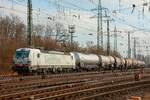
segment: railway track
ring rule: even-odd
[[[109,95],[113,95],[117,93],[124,93],[130,90],[136,90],[140,88],[148,88],[150,85],[150,80],[141,80],[143,81],[133,82],[135,81],[129,82],[125,82],[114,84],[102,86],[96,85],[96,87],[92,88],[88,88],[83,90],[73,91],[66,93],[59,94],[52,96],[45,97],[41,98],[35,98],[35,100],[97,100],[101,99],[102,100],[106,100],[101,98],[104,98],[106,96],[107,98],[111,96]],[[111,98],[107,99],[107,100],[111,100],[109,99]],[[119,94],[118,96],[120,96]],[[114,100],[116,100],[115,98]]]
[[[126,79],[125,76],[119,77],[109,77],[104,79],[98,78],[95,78],[98,77],[98,76],[93,77],[93,76],[88,79],[86,77],[82,77],[86,79],[85,80],[81,79],[79,79],[75,81],[64,83],[56,85],[57,84],[53,85],[50,85],[42,87],[41,85],[41,87],[37,87],[35,90],[31,84],[31,87],[26,90],[22,91],[23,92],[18,91],[19,89],[19,87],[17,91],[16,88],[14,91],[9,91],[7,94],[3,95],[0,96],[0,100],[10,100],[14,99],[17,100],[15,99],[22,100],[29,100],[29,98],[33,97],[37,99],[38,99],[50,96],[53,97],[59,94],[61,95],[61,93],[65,94],[65,93],[78,91],[87,89],[91,88],[95,88],[103,86],[107,86],[108,84],[108,86],[114,84],[119,84],[123,82],[133,81],[133,76],[131,75],[127,75]],[[149,75],[142,75],[143,79],[146,79],[150,77]],[[21,90],[23,89],[21,88],[20,88]],[[15,92],[16,90],[16,93],[13,92]],[[57,99],[56,97],[55,100]],[[92,81],[91,79],[92,77]]]
[[[0,86],[0,92],[1,96],[3,94],[7,94],[11,92],[16,92],[20,90],[20,91],[31,90],[35,88],[45,87],[58,85],[70,83],[84,82],[88,81],[97,80],[101,80],[114,77],[120,76],[120,74],[116,75],[118,74],[111,75],[113,74],[100,75],[102,74],[95,74],[91,75],[77,76],[58,78],[56,79],[47,79],[35,81],[24,83],[20,82],[18,83],[8,84],[4,84]],[[125,75],[124,73],[123,75]],[[126,75],[128,75],[127,73]]]
[[[41,75],[37,75],[25,76],[14,75],[10,76],[1,76],[0,74],[0,84],[5,83],[12,83],[17,82],[21,80],[28,80],[26,81],[30,80],[34,80],[41,79]],[[76,73],[66,73],[54,74],[46,75],[46,78],[52,78],[61,77],[76,76],[84,75],[93,74],[98,74],[103,72],[78,72]],[[146,68],[143,70],[147,73],[150,73],[150,68]],[[133,70],[129,70],[126,72],[121,72],[124,73],[129,73],[133,72]],[[105,73],[109,74],[107,73],[114,73],[111,71],[106,71]],[[118,73],[120,73],[120,71],[115,72]]]
[[[117,96],[120,96],[124,94],[125,95],[126,93],[127,95],[129,91],[137,91],[141,90],[140,91],[145,89],[145,91],[147,87],[148,89],[150,85],[150,80],[145,80],[141,81],[135,82],[130,82],[117,85],[108,86],[108,87],[98,88],[98,90],[94,89],[96,90],[93,89],[92,91],[97,91],[92,95],[91,93],[90,97],[88,94],[86,97],[84,96],[81,98],[77,100],[97,100],[98,98],[105,99],[107,98],[107,100],[111,98],[109,97],[114,98],[111,100],[117,100],[115,99],[119,97]],[[43,98],[44,99],[39,99],[42,100],[47,100]],[[109,88],[109,92],[107,89]],[[119,99],[122,100],[124,99]],[[100,91],[102,92],[99,92]]]
[[[16,76],[4,77],[0,77],[0,83],[8,83],[6,82],[13,83],[15,81],[25,80],[29,81],[27,80],[34,80],[41,79],[41,76],[43,75],[33,75],[29,76]],[[80,72],[76,73],[66,73],[62,74],[64,73],[56,74],[45,75],[46,77],[44,78],[55,78],[59,77],[57,78],[62,77],[77,76],[84,75],[95,74],[99,74],[99,72]]]
[[[60,80],[69,79],[77,77],[91,76],[98,75],[102,77],[104,76],[107,77],[116,75],[120,75],[120,74],[120,72],[113,74],[115,73],[108,73],[104,74],[97,72],[90,72],[86,73],[81,73],[67,74],[50,75],[45,76],[43,80],[43,77],[39,76],[32,76],[18,77],[13,78],[15,79],[10,80],[6,80],[0,81],[0,87],[6,88],[5,87],[5,86],[11,88],[8,86],[13,85],[16,87],[15,85],[18,84],[19,87],[19,84],[23,85],[25,83],[29,83],[29,84],[33,82],[34,85],[34,82],[41,81],[39,82],[44,81],[46,81],[50,79],[51,80]],[[127,75],[132,74],[134,73],[128,72],[123,72],[124,73],[121,73],[123,75]]]
[[[33,76],[11,76],[7,77],[9,76],[5,77],[1,77],[0,75],[0,85],[3,84],[7,84],[8,82],[8,84],[12,83],[16,83],[22,81],[23,81],[38,80],[44,77],[41,76],[43,75],[37,75]],[[55,74],[45,75],[46,77],[43,78],[50,78],[54,79],[55,78],[69,77],[76,76],[87,75],[91,74],[89,75],[96,74],[102,74],[103,76],[103,73],[101,72],[80,72],[76,73],[67,73],[61,74],[63,73],[59,74]],[[110,75],[114,72],[109,71],[107,71],[104,73]],[[121,72],[124,74],[131,74],[133,71],[128,72],[130,71],[126,72]],[[120,71],[116,72],[114,73],[120,73]],[[149,70],[147,73],[150,72]]]
[[[101,73],[95,72],[87,72],[85,73],[75,73],[61,74],[46,75],[44,77],[40,75],[36,76],[22,76],[14,77],[6,78],[5,80],[5,78],[2,80],[0,80],[0,87],[8,86],[11,85],[15,85],[17,83],[24,84],[25,83],[29,83],[34,82],[32,83],[39,81],[41,82],[42,81],[50,79],[53,80],[64,79],[65,78],[66,79],[72,77],[82,76],[89,75],[96,75]]]
[[[50,96],[50,94],[52,95],[57,94],[64,93],[70,90],[70,91],[74,89],[77,90],[84,89],[85,87],[85,89],[90,87],[94,87],[95,85],[95,81],[96,83],[99,82],[99,85],[103,85],[112,84],[112,81],[104,80],[106,82],[100,82],[100,80],[96,82],[97,81],[85,80],[87,81],[82,81],[71,83],[64,84],[57,86],[46,87],[45,89],[45,87],[38,89],[40,88],[35,89],[28,91],[30,90],[28,90],[24,92],[13,93],[12,91],[12,94],[4,95],[3,94],[0,98],[3,99],[9,99],[9,100],[13,98],[14,99],[15,97],[15,99],[19,97],[23,97],[20,99],[24,100],[28,100],[30,97],[30,96],[34,95],[34,97],[43,97],[49,94]],[[120,79],[118,79],[115,81],[123,81],[121,77]],[[131,80],[130,78],[127,80]],[[112,79],[116,80],[114,78]]]
[[[133,71],[129,72],[123,72],[107,73],[107,72],[104,74],[97,72],[90,72],[74,73],[60,74],[48,75],[43,78],[44,77],[38,76],[31,76],[19,77],[15,77],[10,80],[0,80],[0,100],[24,100],[28,100],[32,98],[42,100],[44,99],[47,100],[47,98],[52,97],[54,97],[49,99],[52,100],[51,99],[55,98],[55,100],[65,98],[69,96],[65,95],[63,94],[65,94],[77,92],[84,90],[85,90],[107,86],[116,85],[124,83],[132,82],[134,79],[134,72]],[[142,75],[142,79],[149,79],[150,77],[149,71],[146,72],[146,73]],[[99,94],[91,94],[93,95],[89,95],[88,94],[89,98],[91,98],[95,96]],[[88,100],[88,98],[82,97],[83,99]],[[79,96],[79,98],[77,100],[81,98]],[[61,97],[59,96],[62,95]],[[73,95],[68,95],[71,96]]]

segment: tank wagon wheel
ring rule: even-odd
[[[98,72],[102,72],[103,70],[103,68],[99,65],[98,64],[99,67],[97,69]]]

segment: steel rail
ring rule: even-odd
[[[38,99],[39,100],[78,100],[82,98],[84,99],[83,97],[91,96],[96,94],[98,93],[102,93],[100,94],[105,93],[111,91],[111,92],[117,90],[132,88],[136,86],[137,87],[139,86],[140,87],[144,85],[144,86],[147,85],[145,86],[150,86],[150,80],[141,80],[143,81],[138,81],[134,82],[136,81],[125,83],[117,84],[108,86],[98,87],[88,89],[77,91],[66,93],[61,94],[53,96],[46,97]],[[90,100],[92,99],[87,99]]]

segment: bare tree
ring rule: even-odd
[[[45,33],[45,37],[53,38],[51,37],[54,35],[54,31],[55,29],[53,25],[47,25],[46,28]]]
[[[25,31],[26,28],[24,24],[20,21],[18,17],[12,16],[7,16],[5,17],[1,17],[0,20],[0,57],[1,63],[0,61],[0,66],[3,66],[4,69],[7,69],[11,64],[12,58],[16,48],[23,47],[25,46],[25,41],[27,41],[23,38],[26,36]]]

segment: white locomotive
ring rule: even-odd
[[[120,70],[124,69],[135,68],[144,66],[145,63],[142,61],[137,60],[133,59],[127,59],[109,56],[98,55],[94,54],[85,54],[76,52],[72,52],[68,54],[66,54],[62,52],[51,51],[47,52],[40,52],[42,51],[38,49],[24,48],[19,48],[21,49],[17,49],[15,55],[13,59],[13,65],[12,67],[13,71],[23,74],[24,73],[43,73],[45,74],[53,72],[66,72],[88,70],[88,71],[93,70],[106,70],[104,69],[111,70],[116,70],[120,69]]]
[[[70,54],[65,54],[62,52],[42,52],[38,49],[22,48],[16,50],[16,53],[13,59],[13,66],[12,68],[13,70],[18,72],[19,73],[26,73],[30,72],[34,73],[35,72],[42,73],[51,72],[71,70],[75,69],[75,62],[73,58]]]

